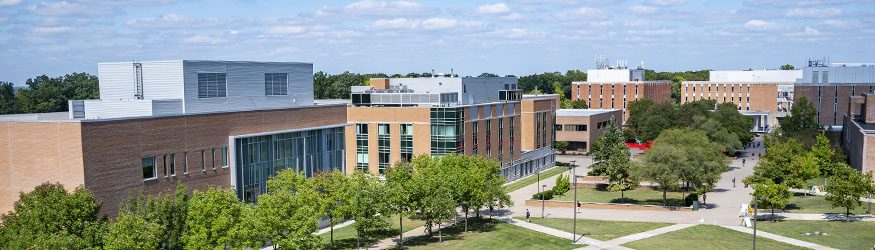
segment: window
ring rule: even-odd
[[[357,141],[356,150],[357,159],[356,164],[356,169],[367,172],[369,167],[368,166],[369,161],[368,148],[368,124],[356,124],[356,143]]]
[[[170,154],[169,164],[170,170],[170,174],[171,176],[175,176],[175,154]]]
[[[216,169],[215,160],[215,149],[211,149],[211,157],[212,169],[214,170]]]
[[[390,164],[390,129],[389,124],[378,124],[378,172],[382,174],[385,170]]]
[[[226,97],[226,73],[198,73],[198,98],[211,98]]]
[[[203,150],[201,150],[201,163],[202,171],[206,172],[205,165],[205,151]]]
[[[167,155],[163,155],[162,160],[163,158],[163,174],[165,178],[168,177],[167,168],[168,164],[167,163]]]
[[[188,174],[187,163],[187,152],[184,152],[183,155],[183,166],[184,174]]]
[[[563,126],[565,127],[564,128],[560,130],[569,131],[587,131],[587,125],[570,124],[569,126],[568,124]]]
[[[288,85],[288,73],[265,73],[265,95],[288,95],[287,91]]]
[[[155,157],[144,157],[143,156],[142,161],[143,179],[146,180],[154,179],[156,178],[155,169]]]
[[[400,140],[401,146],[401,157],[402,161],[408,162],[412,159],[413,151],[413,124],[401,124],[400,127],[401,128],[400,135],[401,136]]]
[[[486,127],[485,131],[486,137],[486,144],[485,155],[487,158],[491,157],[492,153],[491,152],[491,124],[492,120],[490,120],[492,119],[486,120]]]
[[[221,150],[222,163],[222,167],[225,168],[229,167],[228,166],[228,149],[227,147],[223,147]]]

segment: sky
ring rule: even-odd
[[[0,80],[22,85],[26,79],[40,75],[57,76],[73,72],[97,73],[97,63],[104,62],[190,59],[313,62],[314,70],[337,74],[346,71],[364,73],[453,72],[462,76],[491,72],[501,75],[511,74],[519,76],[546,72],[594,69],[596,55],[605,55],[613,65],[620,58],[633,67],[640,65],[657,71],[718,70],[777,68],[785,63],[801,67],[809,57],[829,57],[832,62],[875,62],[875,0],[514,0],[504,1],[456,0],[434,1],[415,0],[289,1],[253,0],[209,1],[201,0],[70,0],[62,1],[0,0]]]

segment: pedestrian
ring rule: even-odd
[[[530,213],[528,209],[526,209],[526,218],[527,222],[530,222]]]
[[[706,204],[707,194],[708,193],[703,193],[703,204]]]
[[[742,159],[743,167],[745,165],[746,159]]]
[[[733,177],[732,181],[733,187],[736,187],[736,177]]]
[[[577,208],[576,212],[579,213],[581,213],[581,205],[579,201],[577,203]]]

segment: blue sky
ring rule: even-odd
[[[291,1],[248,0],[226,1],[145,0],[78,0],[54,1],[0,0],[0,80],[22,84],[27,78],[43,74],[54,76],[76,71],[96,73],[97,62],[142,60],[199,59],[313,62],[315,69],[335,74],[345,71],[399,73],[455,70],[460,75],[476,75],[482,72],[522,75],[551,71],[593,68],[595,54],[602,54],[612,60],[624,59],[634,66],[644,61],[645,67],[659,71],[714,69],[774,68],[786,63],[801,66],[808,57],[830,56],[833,62],[875,62],[875,0],[725,0],[713,1],[677,0],[601,0],[419,1],[413,0]]]

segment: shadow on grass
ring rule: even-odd
[[[351,238],[341,239],[335,239],[333,245],[326,238],[325,244],[323,249],[356,249],[358,245],[363,248],[387,238],[393,238],[393,237],[397,240],[399,234],[401,230],[400,229],[386,228],[384,229],[378,230],[368,233],[368,235],[364,235],[358,239],[358,244],[355,235]],[[348,227],[353,227],[353,225],[349,225]],[[417,218],[409,218],[412,219],[419,219]],[[406,225],[405,228],[409,228]]]
[[[472,217],[468,219],[468,232],[489,232],[495,230],[496,225],[503,222],[493,219]],[[406,249],[406,247],[431,245],[435,248],[440,248],[437,228],[434,228],[435,230],[431,236],[428,235],[412,239],[403,243],[403,246],[396,246],[389,249]],[[454,226],[442,228],[442,241],[445,242],[464,239],[464,233],[465,225],[463,221]]]

